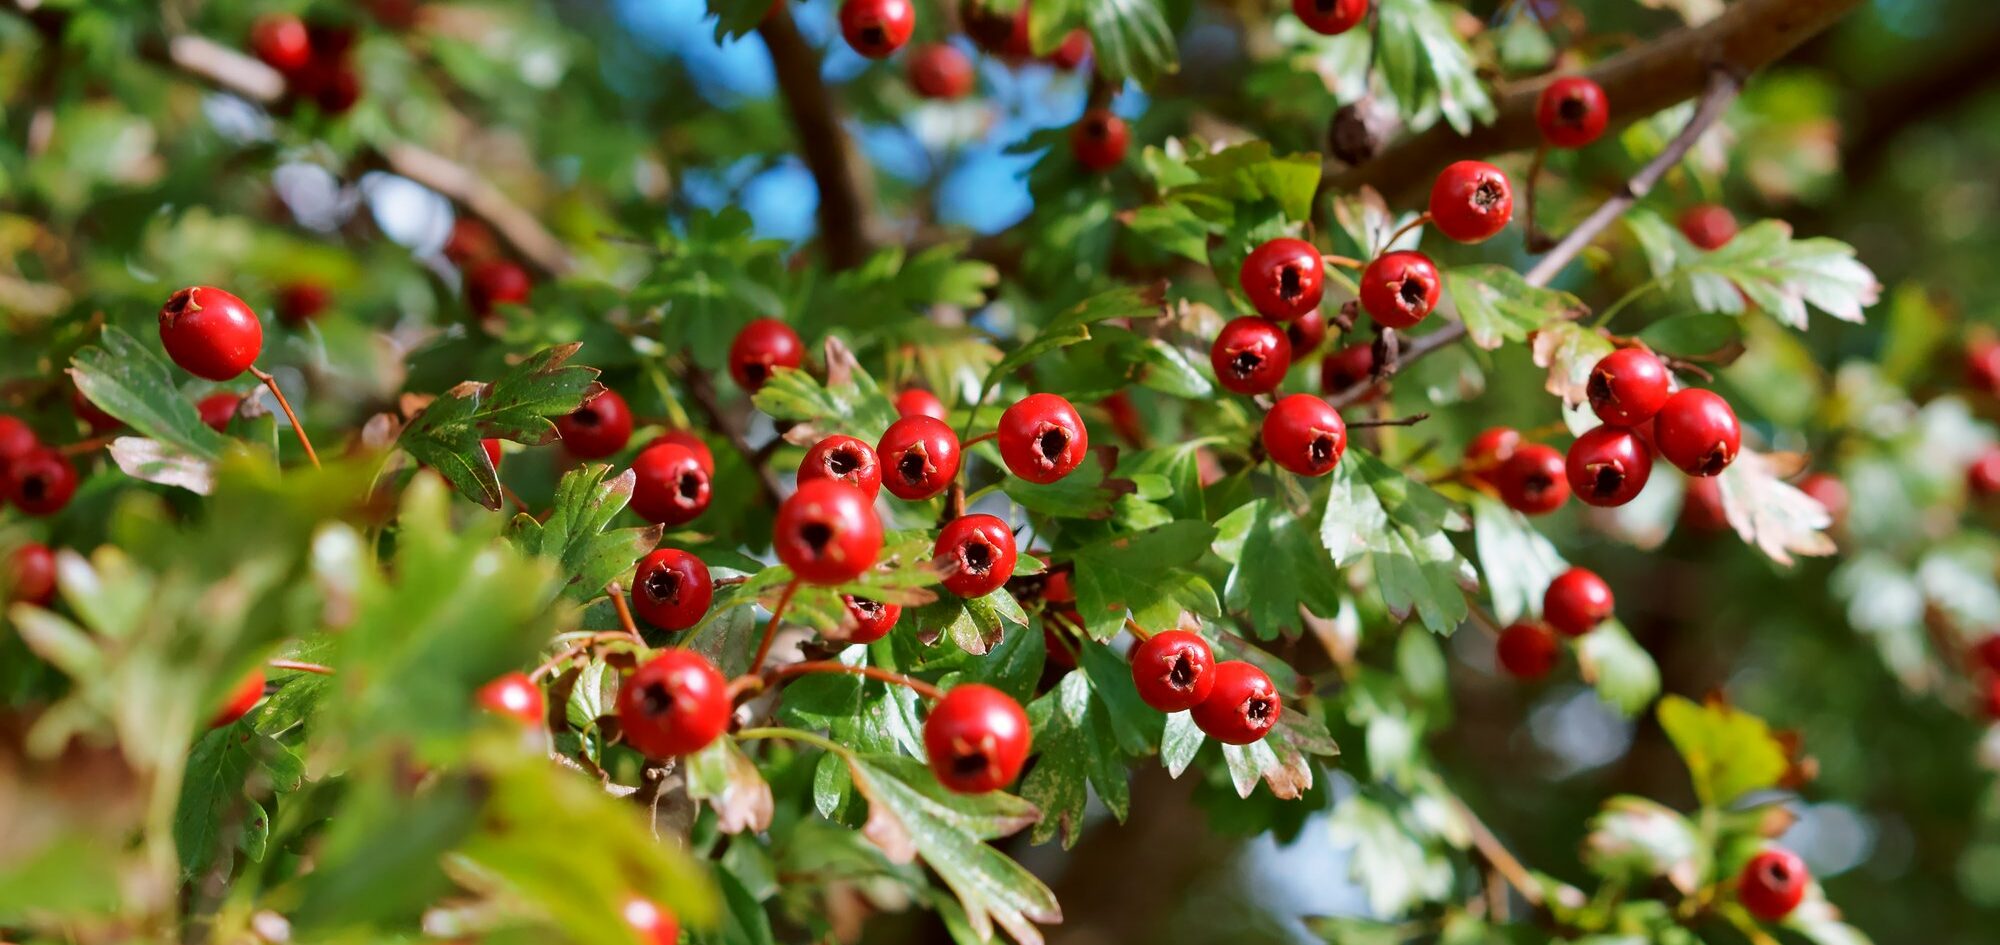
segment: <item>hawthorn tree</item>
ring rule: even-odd
[[[1932,713],[1879,750],[1978,778],[1971,736],[1930,745],[1921,732],[2000,714],[1996,410],[2000,344],[1916,288],[1879,307],[1880,282],[1847,243],[1729,208],[1745,177],[1799,186],[1769,101],[1746,107],[1771,68],[1863,5],[1857,0],[1314,0],[1254,5],[1165,0],[709,0],[700,42],[764,49],[775,95],[718,107],[632,33],[644,3],[10,0],[5,13],[5,399],[0,435],[7,629],[0,637],[0,926],[9,941],[545,941],[608,942],[1285,940],[1201,912],[1195,868],[1246,835],[1341,850],[1359,906],[1291,927],[1333,942],[1866,943],[1789,841],[1830,770],[1836,797],[1860,796],[1854,730],[1879,702],[1739,695],[1700,625],[1807,625],[1779,692],[1816,693],[1815,670],[1855,667],[1852,627],[1874,643],[1852,687]],[[1031,210],[978,232],[941,221],[942,178],[1009,108],[999,92],[1060,98],[1063,123],[993,142],[1025,166]],[[1673,760],[1585,793],[1509,756],[1532,707],[1656,735]],[[812,233],[771,239],[742,183],[794,165],[811,177]],[[1823,374],[1804,333],[1871,320],[1890,324]],[[911,128],[928,170],[896,173],[869,138]],[[1942,929],[1858,896],[1890,941]],[[1932,801],[1962,836],[1972,797]],[[1719,562],[1685,592],[1688,559]]]

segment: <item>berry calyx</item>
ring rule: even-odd
[[[1738,223],[1732,212],[1725,207],[1715,204],[1701,204],[1685,209],[1678,220],[1678,226],[1684,236],[1696,247],[1711,251],[1721,248],[1731,241],[1738,231]]]
[[[1081,418],[1069,401],[1057,394],[1040,393],[1029,395],[1014,403],[1002,414],[997,427],[997,446],[1007,467],[1013,475],[1033,483],[1048,484],[1063,478],[1081,464],[1088,451],[1088,432]]]
[[[1737,879],[1737,898],[1752,915],[1765,922],[1777,922],[1790,914],[1802,901],[1811,880],[1810,872],[1797,855],[1783,848],[1770,847],[1754,856],[1743,868]]]
[[[1706,389],[1690,388],[1675,393],[1668,398],[1654,418],[1654,443],[1665,458],[1690,476],[1704,477],[1717,475],[1734,462],[1741,445],[1741,431],[1734,411],[1722,397]]]
[[[797,471],[796,481],[801,484],[814,479],[828,479],[845,483],[862,491],[872,503],[882,487],[882,476],[875,449],[864,441],[851,436],[833,435],[821,439],[808,450]]]
[[[1076,161],[1085,168],[1094,172],[1107,171],[1121,164],[1127,152],[1130,132],[1126,122],[1105,108],[1095,108],[1086,112],[1072,129],[1070,136],[1071,151]]]
[[[208,724],[211,729],[220,728],[230,725],[247,715],[263,697],[266,681],[264,674],[260,669],[253,669],[236,686]]]
[[[675,916],[671,911],[646,899],[635,897],[626,901],[621,910],[623,921],[637,936],[643,945],[678,945],[680,938],[680,929]]]
[[[1503,500],[1510,508],[1528,515],[1548,514],[1561,507],[1569,499],[1570,492],[1564,455],[1546,444],[1526,444],[1517,448],[1513,455],[1500,466],[1494,478]]]
[[[705,617],[712,601],[714,585],[709,569],[698,556],[679,549],[663,548],[651,552],[641,559],[635,571],[631,593],[632,606],[637,615],[648,623],[663,630],[678,631],[693,627]]]
[[[634,421],[627,402],[615,391],[604,389],[596,396],[586,401],[570,414],[554,421],[565,450],[573,456],[583,459],[600,459],[619,453],[629,441]]]
[[[1377,323],[1388,328],[1404,329],[1418,324],[1436,308],[1441,294],[1441,278],[1433,262],[1423,254],[1412,250],[1386,253],[1372,261],[1364,271],[1359,286],[1362,305]]]
[[[731,712],[726,680],[704,656],[687,649],[666,649],[640,666],[623,682],[616,702],[616,715],[627,743],[650,758],[669,758],[694,753],[709,745],[726,730]]]
[[[1559,657],[1560,645],[1557,636],[1548,628],[1538,623],[1515,623],[1501,632],[1496,643],[1497,661],[1503,670],[1517,679],[1528,680],[1540,679],[1553,669]]]
[[[1968,468],[1966,474],[1967,488],[1974,498],[1984,500],[2000,494],[2000,447],[1991,447],[1979,455]],[[20,464],[17,464],[17,478]]]
[[[2000,396],[2000,341],[1989,340],[1976,343],[1969,347],[1966,354],[1966,374],[1968,386],[1985,394]]]
[[[842,603],[847,616],[840,629],[831,638],[852,644],[865,644],[874,642],[887,636],[899,619],[902,609],[900,605],[852,595],[842,595]]]
[[[1263,243],[1246,256],[1239,270],[1239,285],[1255,310],[1266,318],[1282,321],[1290,321],[1319,306],[1324,293],[1324,262],[1319,249],[1307,241],[1293,238],[1276,238]]]
[[[1292,0],[1292,10],[1305,26],[1321,35],[1332,36],[1344,33],[1358,25],[1367,15],[1371,0]]]
[[[962,684],[948,691],[932,710],[924,725],[924,740],[930,768],[945,789],[964,794],[986,793],[1006,786],[1015,780],[1025,763],[1032,742],[1028,717],[1017,701],[999,690],[982,684]]]
[[[899,417],[926,416],[942,421],[947,415],[944,404],[933,392],[919,388],[908,388],[899,393],[895,401],[895,406]]]
[[[1210,737],[1225,744],[1244,745],[1261,740],[1278,722],[1282,713],[1282,701],[1272,681],[1264,671],[1249,663],[1241,661],[1225,661],[1215,665],[1212,673],[1214,684],[1207,697],[1191,708],[1191,715],[1198,728]]]
[[[533,279],[523,267],[507,259],[494,258],[478,262],[466,275],[466,292],[469,307],[475,315],[483,319],[493,316],[501,305],[516,305],[524,303],[529,299],[533,286]]]
[[[922,415],[906,416],[890,425],[878,442],[876,450],[884,485],[893,496],[910,501],[924,500],[942,493],[957,476],[960,464],[960,446],[956,433],[940,419]]]
[[[1323,314],[1316,308],[1304,313],[1286,326],[1286,334],[1291,345],[1294,358],[1300,360],[1314,351],[1323,343],[1327,335],[1327,324]]]
[[[1479,243],[1496,235],[1511,219],[1513,201],[1510,182],[1499,169],[1485,162],[1466,160],[1449,165],[1435,180],[1428,207],[1433,225],[1448,238],[1461,243]]]
[[[512,672],[492,680],[475,692],[475,704],[482,710],[525,725],[540,725],[544,720],[546,713],[545,697],[539,687],[526,673]]]
[[[1512,457],[1521,444],[1522,435],[1512,427],[1492,427],[1483,431],[1468,444],[1463,453],[1462,467],[1465,474],[1475,482],[1484,484],[1498,490],[1498,470]]]
[[[916,49],[910,56],[907,68],[909,82],[918,95],[924,98],[939,100],[954,100],[964,97],[972,91],[975,80],[975,72],[971,60],[957,48],[947,43],[930,43]]]
[[[292,282],[279,289],[277,301],[277,312],[282,322],[296,326],[309,321],[321,314],[329,305],[330,293],[324,286],[310,282]]]
[[[781,503],[774,524],[773,544],[778,557],[802,582],[829,585],[852,581],[874,565],[883,541],[881,525],[868,498],[854,487],[832,480],[814,480],[804,483]]]
[[[947,590],[966,598],[982,597],[1000,588],[1012,577],[1017,561],[1017,549],[1013,533],[1004,521],[992,515],[972,514],[954,519],[942,528],[934,546],[933,561],[942,576],[942,583]]]
[[[1596,140],[1604,131],[1608,122],[1608,100],[1602,87],[1591,79],[1580,76],[1566,76],[1556,80],[1544,88],[1538,99],[1536,114],[1537,124],[1544,138],[1550,145],[1560,148],[1580,148]]]
[[[1243,394],[1258,394],[1275,390],[1284,379],[1291,363],[1292,347],[1286,332],[1276,323],[1260,317],[1244,316],[1229,321],[1219,333],[1211,349],[1211,364],[1218,381],[1224,389]]]
[[[1637,348],[1621,348],[1601,358],[1593,368],[1586,383],[1586,394],[1593,410],[1604,423],[1625,426],[1636,426],[1650,420],[1662,407],[1670,395],[1670,377],[1665,365],[1653,353]]]
[[[1651,450],[1630,428],[1602,425],[1575,439],[1567,454],[1565,468],[1569,488],[1579,499],[1593,506],[1614,507],[1628,503],[1643,490],[1652,470]]]
[[[259,60],[282,73],[298,72],[310,63],[312,53],[309,33],[305,23],[299,17],[289,14],[273,13],[258,17],[253,24],[250,37],[252,50]]]
[[[634,457],[631,468],[636,476],[629,507],[647,521],[676,527],[693,520],[704,512],[711,500],[711,477],[692,450],[675,443],[661,443],[646,448]]]
[[[53,450],[43,447],[34,450],[16,460],[7,468],[7,498],[24,513],[36,517],[52,515],[65,507],[77,489],[77,474],[67,458]]]
[[[732,378],[746,391],[754,391],[762,387],[778,367],[798,368],[804,361],[804,346],[798,334],[787,324],[774,318],[758,318],[746,324],[735,337],[729,351],[729,368]]]
[[[194,286],[179,290],[172,294],[159,312],[159,328],[163,344],[172,360],[183,369],[198,377],[215,381],[230,381],[249,368],[261,351],[262,329],[255,311],[239,298],[221,289],[205,286]]]
[[[1552,628],[1570,637],[1579,637],[1594,629],[1614,613],[1614,597],[1608,584],[1594,572],[1573,566],[1553,579],[1545,590],[1543,601],[1543,617]]]
[[[1375,366],[1374,345],[1364,342],[1339,349],[1328,354],[1321,362],[1320,385],[1322,392],[1328,395],[1340,394],[1373,379]],[[1383,393],[1379,386],[1368,391],[1358,402],[1367,403],[1379,400]]]
[[[1265,451],[1278,466],[1299,475],[1313,477],[1326,475],[1334,469],[1344,453],[1347,438],[1346,425],[1336,410],[1322,398],[1307,394],[1292,394],[1279,399],[1262,421],[1260,436]]]
[[[7,578],[7,600],[47,607],[53,600],[57,586],[55,557],[50,548],[40,543],[28,542],[17,547],[8,559],[9,571]]]
[[[242,400],[242,395],[224,391],[211,394],[198,401],[196,405],[198,415],[202,423],[219,433],[224,431],[230,421],[235,415]]]
[[[843,37],[853,50],[866,58],[879,59],[889,56],[908,42],[914,30],[915,12],[910,0],[845,0],[838,13]]]
[[[1215,661],[1211,648],[1200,635],[1185,629],[1159,632],[1138,645],[1133,654],[1131,663],[1134,682],[1143,701],[1158,711],[1173,712],[1191,709],[1210,698],[1216,683]]]

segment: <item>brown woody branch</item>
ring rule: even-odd
[[[850,137],[841,126],[837,107],[820,74],[821,60],[799,32],[785,4],[775,5],[757,29],[771,53],[776,79],[797,136],[804,160],[820,192],[817,213],[827,262],[835,270],[858,266],[869,254],[873,202],[872,183]]]

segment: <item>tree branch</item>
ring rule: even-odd
[[[777,4],[757,29],[770,51],[777,82],[796,133],[805,163],[813,176],[820,196],[817,212],[826,259],[833,269],[846,269],[860,264],[869,253],[873,203],[872,186],[865,164],[855,155],[853,142],[841,126],[835,101],[820,76],[821,61],[799,32],[785,4]]]
[[[709,418],[712,428],[722,433],[736,450],[757,474],[758,482],[767,500],[775,506],[782,494],[781,483],[769,463],[760,461],[757,451],[748,444],[743,430],[723,408],[708,372],[699,366],[689,363],[686,377],[686,385],[690,396]]]

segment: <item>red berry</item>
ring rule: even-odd
[[[570,414],[554,421],[565,450],[573,456],[583,459],[603,459],[623,450],[629,441],[634,421],[627,402],[616,392],[607,388],[596,396],[584,402]]]
[[[1681,524],[1694,530],[1713,532],[1725,530],[1730,527],[1721,494],[1720,485],[1715,479],[1703,477],[1687,480],[1682,508],[1679,518]]]
[[[902,391],[896,398],[895,405],[899,417],[924,416],[944,420],[947,415],[944,404],[935,394],[920,388],[910,388]]]
[[[1259,394],[1273,391],[1282,383],[1290,366],[1292,350],[1288,336],[1278,324],[1260,317],[1246,316],[1229,321],[1219,333],[1211,349],[1211,364],[1219,383],[1226,389],[1240,394]]]
[[[1552,580],[1545,591],[1543,602],[1543,617],[1552,628],[1568,636],[1577,637],[1586,634],[1614,613],[1614,597],[1607,583],[1593,571],[1573,566]]]
[[[1335,409],[1322,398],[1307,394],[1292,394],[1279,399],[1261,423],[1261,441],[1266,452],[1278,466],[1299,475],[1316,477],[1328,474],[1335,468],[1344,453],[1347,438],[1346,425]]]
[[[308,28],[298,16],[273,12],[259,17],[253,23],[251,34],[251,46],[257,58],[272,68],[285,73],[295,72],[305,67],[310,61],[312,53]]]
[[[1988,340],[1969,346],[1966,357],[1967,384],[1975,389],[1986,394],[2000,396],[2000,341]]]
[[[1256,311],[1268,319],[1290,321],[1319,306],[1324,292],[1324,265],[1322,255],[1314,245],[1306,241],[1292,238],[1277,238],[1265,242],[1247,255],[1239,270],[1239,285]]]
[[[277,312],[281,320],[293,326],[312,320],[326,309],[330,300],[330,293],[324,286],[310,282],[295,282],[286,285],[280,289],[277,302]]]
[[[1367,15],[1370,4],[1369,0],[1292,0],[1292,10],[1305,26],[1321,35],[1332,36],[1344,33],[1358,25]]]
[[[1662,456],[1691,476],[1705,477],[1717,475],[1734,462],[1741,445],[1740,427],[1733,410],[1723,398],[1705,389],[1692,388],[1679,391],[1668,398],[1654,419],[1654,440]]]
[[[889,426],[877,446],[878,461],[885,471],[883,482],[890,493],[901,499],[913,501],[927,499],[942,493],[957,476],[960,464],[960,446],[955,432],[940,419],[919,415],[904,417]]]
[[[746,324],[733,340],[729,353],[729,372],[741,388],[754,392],[770,379],[777,367],[798,368],[804,361],[804,346],[798,334],[787,324],[774,318],[758,318]]]
[[[1554,667],[1559,655],[1560,644],[1555,634],[1545,626],[1533,623],[1516,623],[1503,630],[1497,639],[1497,658],[1500,665],[1509,675],[1525,680],[1538,679],[1548,674]]]
[[[962,684],[951,689],[932,710],[924,725],[924,741],[931,769],[943,786],[956,793],[976,794],[997,790],[1013,782],[1025,764],[1031,745],[1030,725],[1025,712],[1015,700],[997,689],[981,684]]]
[[[1983,687],[1984,691],[1983,710],[1988,719],[2000,722],[2000,676],[1993,676],[1984,681]]]
[[[617,699],[616,714],[627,743],[650,758],[671,758],[698,752],[724,733],[732,712],[725,679],[705,657],[688,649],[665,649],[640,666],[623,682]]]
[[[1384,327],[1402,329],[1417,325],[1437,307],[1441,291],[1441,278],[1433,262],[1422,253],[1411,251],[1396,251],[1384,254],[1371,262],[1364,272],[1359,286],[1362,305],[1376,322]]]
[[[15,417],[7,415],[0,415],[0,473],[15,460],[40,447],[39,439],[26,423]],[[80,398],[80,391],[75,394]]]
[[[360,75],[349,63],[342,61],[325,65],[316,63],[308,68],[308,74],[317,73],[311,84],[311,98],[321,111],[330,115],[341,115],[352,109],[360,100],[362,93]]]
[[[814,479],[828,479],[843,482],[862,491],[872,503],[883,485],[881,471],[874,448],[862,440],[847,435],[834,435],[823,438],[809,449],[796,473],[796,481],[801,484]]]
[[[1158,632],[1138,645],[1132,657],[1133,680],[1143,701],[1160,712],[1173,712],[1191,709],[1208,699],[1216,686],[1216,665],[1211,648],[1199,634],[1183,630]]]
[[[8,499],[26,514],[39,517],[53,514],[65,507],[77,488],[77,474],[68,460],[58,452],[45,448],[37,448],[13,462],[7,470]]]
[[[441,251],[449,260],[462,267],[496,256],[500,251],[499,242],[490,229],[477,218],[461,216],[454,219],[452,229]]]
[[[159,313],[159,328],[164,346],[174,363],[195,376],[216,381],[232,380],[248,369],[261,351],[262,329],[255,311],[237,297],[219,288],[196,286],[179,290],[170,297]]]
[[[484,438],[481,442],[482,449],[486,454],[490,464],[498,471],[502,460],[502,448],[500,440],[493,438]]]
[[[266,680],[262,670],[252,670],[239,683],[210,722],[210,728],[221,728],[232,724],[249,713],[263,697]]]
[[[676,919],[672,912],[646,899],[634,897],[626,902],[622,909],[622,915],[626,924],[639,938],[642,945],[678,945],[680,938],[680,930]]]
[[[1593,367],[1586,385],[1587,396],[1596,415],[1607,424],[1635,426],[1651,419],[1669,398],[1670,377],[1663,363],[1653,353],[1637,348],[1622,348],[1605,356]]]
[[[1044,646],[1049,662],[1065,669],[1075,669],[1079,644],[1075,640],[1077,629],[1083,626],[1082,618],[1073,605],[1051,605],[1044,610],[1041,624]]]
[[[1569,489],[1586,504],[1603,507],[1616,507],[1628,503],[1642,491],[1652,472],[1652,455],[1645,443],[1629,428],[1606,425],[1590,430],[1576,439],[1567,454],[1565,466]]]
[[[1226,661],[1215,664],[1213,670],[1214,684],[1207,697],[1192,707],[1192,717],[1197,726],[1210,737],[1227,744],[1243,745],[1259,741],[1277,724],[1282,713],[1282,700],[1269,676],[1254,665],[1241,661]]]
[[[1039,393],[1022,398],[1004,412],[997,427],[997,446],[1007,467],[1013,475],[1033,483],[1044,484],[1055,482],[1072,472],[1087,456],[1088,434],[1083,421],[1069,401],[1055,394]]]
[[[93,434],[101,434],[121,427],[124,423],[116,417],[102,410],[83,393],[80,388],[71,387],[71,407],[76,416],[83,421]]]
[[[840,7],[839,18],[843,37],[853,50],[866,58],[879,59],[889,56],[908,42],[914,30],[915,12],[910,0],[845,0]]]
[[[1075,70],[1092,52],[1092,44],[1089,34],[1082,30],[1072,30],[1058,47],[1045,58],[1048,63],[1061,70]],[[1025,3],[1022,10],[1028,9]]]
[[[499,677],[482,686],[475,694],[475,704],[482,710],[527,725],[540,725],[546,717],[545,697],[539,687],[526,673],[512,672]]]
[[[1365,342],[1339,349],[1328,354],[1321,362],[1320,385],[1322,392],[1329,395],[1338,394],[1373,380],[1375,365],[1374,345]],[[1369,390],[1358,402],[1367,403],[1379,400],[1384,392],[1379,386]]]
[[[1098,406],[1109,415],[1114,430],[1126,441],[1136,446],[1143,446],[1149,441],[1145,421],[1127,392],[1119,389],[1098,401]]]
[[[1986,499],[2000,494],[2000,447],[1990,447],[1977,457],[1967,469],[1966,476],[1968,489],[1976,499]],[[20,466],[17,462],[16,469],[18,478]]]
[[[1838,478],[1828,473],[1817,472],[1807,476],[1799,485],[1800,490],[1826,508],[1831,518],[1836,522],[1843,520],[1848,509],[1850,498],[1847,488]]]
[[[236,413],[243,396],[230,392],[224,391],[210,394],[197,403],[197,411],[202,423],[219,432],[223,432]]]
[[[1509,507],[1528,515],[1546,514],[1559,508],[1569,499],[1570,489],[1566,475],[1564,454],[1545,444],[1525,444],[1518,447],[1512,456],[1501,465],[1494,477],[1503,500]]]
[[[1287,337],[1291,344],[1294,358],[1301,360],[1320,346],[1325,340],[1327,333],[1326,321],[1317,308],[1303,314],[1288,324],[1286,328]]]
[[[853,644],[867,644],[882,639],[891,631],[898,620],[902,609],[900,605],[852,595],[842,595],[842,602],[848,618],[844,623],[836,639]]]
[[[1017,550],[1013,533],[1004,521],[992,515],[972,514],[953,519],[941,529],[933,549],[933,562],[941,574],[944,587],[960,597],[970,598],[985,596],[1001,587],[1012,577],[1017,562]]]
[[[1567,76],[1556,80],[1544,88],[1538,99],[1536,116],[1538,126],[1548,143],[1559,148],[1580,148],[1596,140],[1604,131],[1608,122],[1608,102],[1604,90],[1593,80],[1580,76]]]
[[[1731,241],[1738,231],[1738,221],[1727,208],[1714,204],[1702,204],[1687,208],[1679,218],[1678,225],[1684,236],[1698,248],[1711,251],[1721,248]]]
[[[801,484],[796,492],[781,503],[775,521],[773,542],[777,556],[802,582],[829,585],[852,581],[872,567],[880,551],[883,539],[881,525],[867,497],[855,488],[833,480],[814,480]]]
[[[1115,168],[1123,162],[1129,145],[1129,129],[1125,121],[1107,109],[1096,108],[1087,111],[1072,129],[1070,137],[1071,150],[1076,161],[1090,171],[1101,172]]]
[[[532,291],[532,278],[523,267],[507,259],[493,258],[476,263],[466,276],[466,293],[469,305],[474,314],[482,318],[491,317],[502,304],[520,304],[527,301]]]
[[[970,59],[957,48],[946,43],[931,43],[918,48],[910,55],[908,63],[908,79],[919,96],[930,99],[951,100],[962,98],[972,91],[975,80],[974,68]]]
[[[9,559],[10,571],[8,578],[8,600],[46,606],[53,601],[56,589],[56,564],[53,552],[44,544],[29,542],[17,547]]]
[[[1973,651],[1974,655],[1989,673],[2000,674],[2000,633],[1995,633],[1988,636],[1974,646]]]
[[[1752,915],[1763,921],[1772,922],[1782,920],[1800,904],[1811,880],[1810,873],[1801,859],[1789,850],[1777,847],[1769,847],[1752,858],[1744,867],[1737,880],[1737,898]]]
[[[681,549],[664,548],[648,553],[636,566],[631,596],[633,609],[641,619],[662,630],[679,631],[693,627],[706,616],[713,598],[713,582],[708,568],[700,558]]]
[[[1454,163],[1441,172],[1433,187],[1429,207],[1433,225],[1448,238],[1463,243],[1478,243],[1490,238],[1506,226],[1511,217],[1513,202],[1509,181],[1499,169],[1487,163],[1467,160]]]
[[[673,526],[684,524],[700,516],[711,500],[711,477],[691,450],[674,443],[664,443],[647,447],[634,457],[631,468],[636,477],[630,503],[632,510],[647,521]]]
[[[1043,600],[1053,603],[1073,603],[1076,599],[1070,565],[1062,565],[1051,569],[1046,575],[1041,594]]]
[[[1498,489],[1498,471],[1514,454],[1521,445],[1522,437],[1518,431],[1509,427],[1492,427],[1483,431],[1468,444],[1463,453],[1463,470],[1472,480]]]
[[[668,443],[681,445],[692,452],[703,469],[712,476],[714,471],[714,458],[709,446],[699,435],[687,430],[669,430],[657,436],[649,442],[648,447]]]

